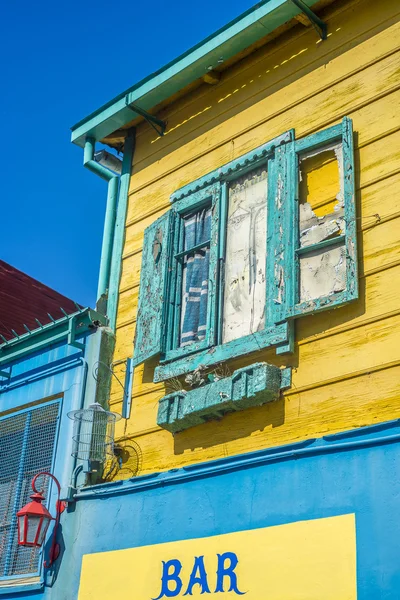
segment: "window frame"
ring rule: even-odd
[[[293,141],[290,148],[289,183],[291,190],[290,224],[294,228],[288,264],[286,269],[290,276],[291,286],[289,302],[287,308],[286,318],[296,318],[329,309],[346,304],[358,297],[357,248],[357,231],[355,213],[355,193],[354,168],[353,130],[351,118],[344,117],[340,123],[299,140]],[[345,233],[330,240],[326,240],[312,246],[300,249],[299,237],[299,158],[302,153],[327,148],[340,140],[342,147],[342,156],[344,219],[346,226]],[[341,243],[346,248],[346,286],[344,290],[301,302],[299,298],[299,284],[300,274],[299,257],[313,251],[333,248]]]
[[[176,300],[176,286],[171,288],[171,257],[176,249],[176,239],[166,251],[167,273],[165,277],[166,299],[160,298],[161,309],[152,307],[154,314],[160,321],[163,334],[158,349],[159,361],[154,371],[153,382],[159,382],[188,373],[200,367],[207,367],[260,350],[274,347],[278,355],[294,352],[294,322],[296,318],[340,306],[358,298],[357,247],[355,208],[355,183],[352,120],[345,116],[338,124],[296,141],[293,128],[251,151],[183,187],[171,195],[171,209],[163,217],[170,215],[169,239],[174,240],[174,220],[178,214],[201,205],[213,190],[215,204],[213,217],[214,221],[212,247],[218,250],[217,259],[214,251],[212,264],[213,274],[209,283],[209,290],[213,295],[210,304],[212,308],[209,316],[210,330],[206,342],[196,343],[174,350],[171,346],[171,306]],[[343,176],[340,180],[344,201],[346,264],[346,289],[304,302],[297,302],[299,275],[297,245],[299,221],[298,205],[299,157],[301,153],[324,146],[340,140],[342,144]],[[265,328],[261,331],[222,343],[224,265],[227,231],[228,183],[267,163],[268,172],[267,187],[267,242],[266,275],[267,283]],[[147,351],[148,357],[155,356],[155,347]],[[134,365],[138,364],[147,358],[134,358]],[[141,295],[140,291],[138,316],[141,309]],[[145,328],[141,337],[147,334]]]
[[[216,334],[217,304],[216,283],[218,275],[219,225],[220,200],[220,188],[219,184],[213,184],[177,202],[173,209],[172,220],[172,240],[169,257],[169,271],[168,308],[166,318],[167,322],[166,329],[166,345],[163,362],[176,360],[184,356],[209,348],[215,344]],[[183,217],[188,213],[200,210],[208,206],[211,210],[210,249],[209,266],[209,276],[207,311],[207,326],[205,339],[183,347],[176,345],[179,335],[182,305],[182,294],[179,290],[182,284],[182,267],[176,268],[176,256],[181,250]],[[215,280],[210,277],[210,273],[215,273]]]
[[[155,371],[154,381],[160,381],[183,374],[202,365],[213,364],[243,355],[267,347],[281,345],[285,348],[290,346],[291,326],[287,323],[277,323],[275,319],[268,320],[271,313],[268,309],[270,298],[266,294],[266,313],[265,326],[263,330],[223,343],[222,338],[222,328],[224,285],[224,275],[223,268],[225,256],[228,208],[228,187],[229,183],[263,165],[267,165],[268,175],[266,200],[267,204],[267,244],[269,248],[266,257],[266,275],[269,270],[269,253],[273,254],[273,239],[268,229],[274,225],[270,214],[274,215],[275,197],[269,178],[274,166],[276,148],[292,140],[294,132],[290,130],[224,166],[180,190],[171,196],[172,210],[180,216],[186,211],[200,208],[210,196],[211,189],[214,198],[212,221],[212,237],[213,259],[210,252],[210,271],[213,275],[209,279],[209,290],[210,330],[207,341],[196,343],[173,350],[171,346],[171,335],[176,335],[176,316],[174,326],[170,326],[174,319],[171,315],[177,296],[177,289],[173,282],[172,256],[177,253],[178,244],[176,232],[176,217],[173,217],[172,234],[173,238],[169,258],[169,279],[168,308],[166,316],[166,346]]]

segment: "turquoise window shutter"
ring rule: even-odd
[[[168,282],[168,271],[172,219],[171,211],[169,211],[144,230],[144,235],[137,318],[134,344],[133,367],[162,352],[165,338],[166,297]]]
[[[287,145],[288,169],[285,182],[288,205],[285,216],[286,228],[290,234],[286,242],[286,267],[287,278],[286,317],[296,317],[339,306],[358,298],[357,240],[356,233],[354,167],[352,121],[346,117],[340,124]],[[308,177],[313,178],[311,188],[318,189],[318,179],[324,168],[328,175],[328,191],[325,185],[324,175],[321,176],[320,197],[309,198]],[[332,185],[332,198],[329,193],[332,176],[336,168],[337,164],[337,188]]]

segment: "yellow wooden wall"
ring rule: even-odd
[[[314,30],[299,25],[226,71],[217,86],[204,85],[165,110],[162,116],[168,120],[168,133],[161,139],[146,124],[139,128],[130,189],[117,327],[115,373],[123,378],[124,365],[117,363],[132,354],[144,228],[169,208],[169,195],[178,188],[252,149],[290,128],[295,128],[297,139],[334,124],[347,114],[354,123],[359,248],[360,300],[346,307],[301,319],[296,324],[296,351],[292,357],[276,357],[273,351],[263,351],[232,363],[231,369],[260,360],[293,367],[293,385],[278,402],[228,415],[219,422],[208,423],[173,436],[156,425],[157,403],[165,392],[164,384],[152,384],[154,364],[137,367],[134,379],[131,418],[118,424],[117,439],[128,446],[131,440],[141,455],[140,473],[164,470],[191,463],[278,445],[384,421],[400,417],[400,244],[400,29],[398,0],[352,0],[333,3],[327,13],[329,40],[320,42]],[[111,408],[121,411],[122,389],[115,380],[111,395]],[[116,477],[128,477],[136,472],[132,457]]]

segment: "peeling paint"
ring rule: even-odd
[[[229,199],[227,229],[226,263],[225,270],[225,290],[223,332],[223,342],[227,342],[263,329],[265,324],[266,275],[267,203],[267,172],[266,167],[261,167],[237,179],[230,184],[228,194]]]
[[[302,253],[299,258],[300,276],[299,285],[301,302],[323,297],[342,291],[346,289],[346,250],[343,238],[338,239],[338,244],[328,248],[314,247],[329,240],[333,241],[346,233],[346,227],[344,210],[344,190],[343,155],[342,142],[323,146],[300,155],[299,220],[299,250],[308,249],[307,253]]]
[[[318,250],[312,251],[305,256],[300,258],[300,301],[303,302],[342,291],[346,289],[346,249],[344,245],[324,250]]]
[[[300,184],[299,223],[300,248],[304,248],[345,233],[344,204],[344,193],[343,162],[342,143],[328,146],[302,154],[300,158]],[[335,203],[333,213],[331,210],[332,200],[318,207],[318,214],[309,201],[309,189],[308,176],[317,175],[320,171],[323,177],[323,167],[333,159],[336,163],[338,168],[337,175],[337,187],[334,199]],[[320,157],[319,161],[309,162],[311,158]]]

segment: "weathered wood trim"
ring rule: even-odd
[[[159,400],[157,424],[173,434],[214,419],[219,419],[227,413],[261,405],[278,399],[283,385],[287,385],[286,377],[282,377],[282,370],[278,367],[263,362],[259,362],[236,370],[231,376],[211,382],[197,388],[186,391],[182,390],[171,393]]]
[[[229,342],[198,353],[194,355],[188,356],[166,364],[161,364],[155,369],[154,382],[158,382],[175,377],[179,376],[195,369],[201,365],[206,366],[211,366],[230,359],[246,355],[264,348],[288,342],[288,327],[286,322],[282,324],[267,328],[262,331],[256,332],[252,334]]]
[[[289,130],[270,141],[245,154],[198,179],[178,190],[171,195],[171,202],[173,203],[187,197],[213,183],[236,175],[243,174],[243,169],[247,168],[250,169],[256,168],[259,164],[267,160],[268,156],[273,154],[275,148],[293,139],[294,130]]]

